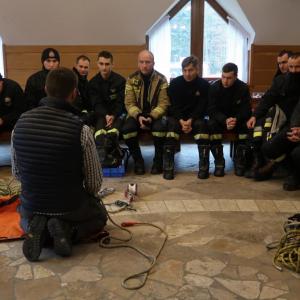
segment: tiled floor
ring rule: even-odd
[[[133,204],[136,211],[123,211],[112,216],[116,222],[131,221],[149,222],[162,226],[168,233],[169,239],[145,286],[137,291],[123,289],[120,284],[125,277],[147,266],[147,262],[128,248],[102,249],[96,244],[75,245],[73,256],[65,259],[56,256],[48,249],[43,250],[40,263],[29,263],[23,257],[21,249],[22,242],[0,243],[0,299],[30,299],[128,299],[132,300],[147,299],[217,299],[221,300],[232,299],[300,299],[299,275],[286,270],[280,272],[273,267],[272,260],[274,252],[268,252],[265,247],[267,243],[278,240],[283,233],[282,225],[286,218],[300,209],[300,191],[286,192],[282,190],[282,179],[278,178],[265,182],[255,182],[232,175],[232,164],[227,152],[227,175],[223,178],[217,178],[212,175],[206,180],[196,179],[198,157],[195,145],[183,145],[181,153],[176,155],[177,173],[174,181],[165,181],[158,175],[134,176],[129,164],[129,174],[122,178],[105,178],[103,187],[116,187],[116,192],[104,199],[107,204],[119,199],[124,199],[124,190],[128,183],[134,182],[138,184],[138,197]],[[138,246],[150,254],[155,254],[162,240],[161,234],[153,228],[137,226],[132,228],[134,239],[128,244]],[[152,147],[143,147],[148,171],[151,166]],[[0,178],[10,176],[10,167],[0,167]],[[112,235],[125,235],[109,223],[108,228]]]

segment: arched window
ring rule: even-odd
[[[229,16],[227,12],[220,6],[216,0],[180,0],[161,21],[151,28],[148,33],[150,50],[154,53],[157,69],[168,77],[175,77],[181,75],[181,63],[184,58],[192,54],[198,56],[200,60],[200,75],[207,78],[213,78],[220,77],[222,66],[228,62],[232,62],[238,65],[239,70],[238,77],[244,81],[248,81],[248,65],[249,35],[237,21]]]
[[[3,49],[3,45],[1,35],[0,38],[0,72],[3,76],[5,75],[4,72],[4,62]]]

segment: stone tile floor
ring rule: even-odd
[[[64,259],[56,256],[48,249],[43,250],[40,262],[30,263],[23,257],[21,247],[22,241],[0,243],[0,300],[21,299],[19,300],[51,299],[55,300],[72,299],[169,299],[217,299],[221,300],[232,299],[300,299],[299,275],[286,270],[280,272],[271,265],[274,252],[268,252],[265,247],[267,243],[278,240],[283,233],[282,224],[289,215],[300,211],[300,191],[286,192],[282,190],[282,179],[278,178],[266,182],[256,183],[248,179],[236,177],[232,173],[232,165],[227,153],[227,174],[223,179],[212,176],[206,180],[196,179],[197,163],[197,155],[195,145],[184,145],[181,152],[176,155],[177,173],[175,180],[171,181],[164,180],[158,175],[134,176],[129,165],[129,174],[122,178],[105,178],[103,187],[116,187],[116,192],[104,199],[106,204],[125,197],[123,192],[128,183],[134,182],[138,184],[138,199],[133,203],[137,211],[125,211],[112,215],[115,221],[120,222],[130,220],[149,222],[162,226],[169,234],[169,239],[145,286],[137,291],[126,290],[120,286],[123,279],[134,272],[142,270],[148,263],[129,249],[102,249],[96,243],[75,246],[72,257]],[[150,254],[155,254],[162,240],[161,234],[156,229],[145,227],[133,227],[134,237],[130,244],[138,246]],[[152,147],[143,147],[148,170],[151,165]],[[0,178],[10,176],[10,167],[0,167]],[[107,228],[114,235],[125,235],[109,224]]]

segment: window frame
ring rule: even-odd
[[[190,1],[191,1],[191,46],[190,44],[191,54],[196,55],[199,59],[199,75],[202,76],[203,72],[203,56],[204,34],[204,11],[205,1],[221,16],[224,21],[228,23],[228,19],[229,15],[217,1],[215,0],[180,0],[167,14],[170,20]]]

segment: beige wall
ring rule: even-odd
[[[145,43],[145,34],[150,27],[178,0],[77,0],[69,0],[65,1],[59,0],[0,0],[0,35],[3,39],[3,43],[7,45],[140,45]]]
[[[145,45],[108,46],[110,45],[102,46],[97,46],[53,46],[60,52],[61,60],[61,66],[63,66],[71,68],[74,64],[76,57],[82,54],[87,55],[91,60],[91,64],[90,79],[97,71],[97,64],[96,66],[97,54],[102,50],[106,50],[111,51],[114,57],[114,70],[126,77],[131,73],[135,71],[137,67],[137,55],[140,50],[144,49]],[[31,74],[41,69],[42,67],[40,58],[42,50],[48,46],[5,46],[6,70],[6,77],[13,79],[20,83],[24,87],[27,79]]]

